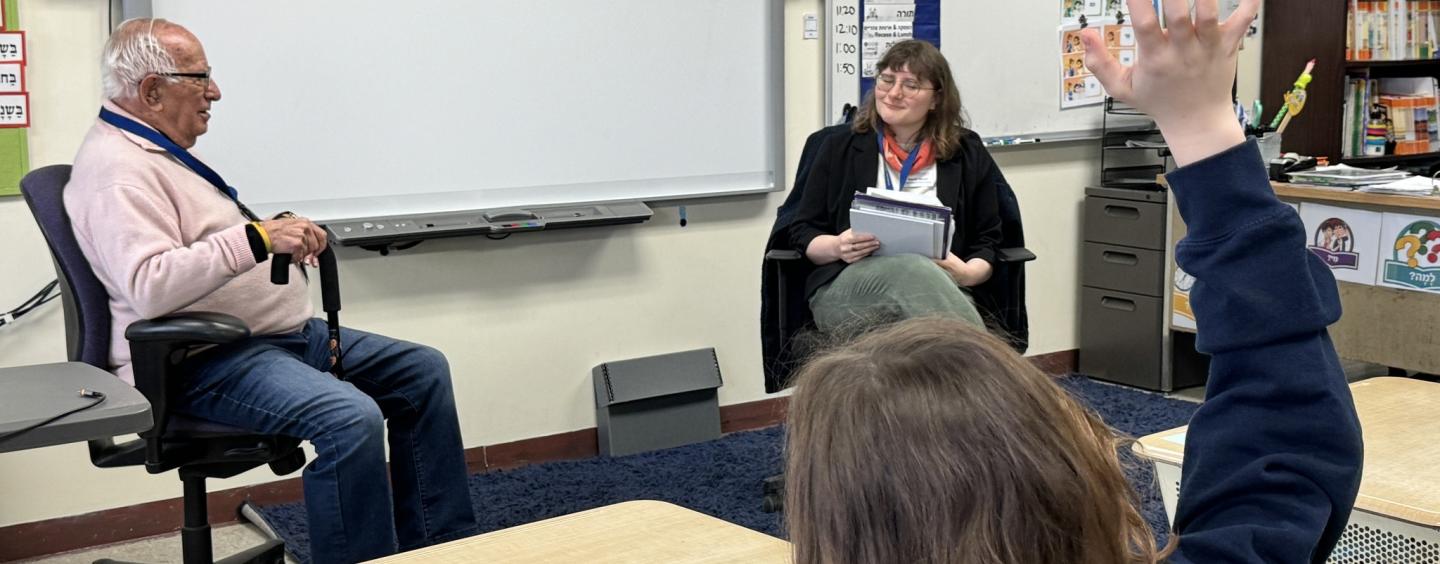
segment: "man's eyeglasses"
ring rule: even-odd
[[[896,86],[897,82],[900,86],[902,95],[907,98],[913,97],[923,90],[936,90],[936,88],[930,87],[923,87],[917,81],[911,80],[907,80],[900,83],[894,75],[886,74],[880,74],[877,78],[875,89],[881,93],[888,93]]]
[[[197,80],[203,89],[208,89],[213,69],[208,67],[204,72],[184,72],[156,73],[156,75],[171,78],[187,78]]]

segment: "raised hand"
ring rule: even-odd
[[[1086,48],[1085,63],[1110,95],[1146,113],[1157,122],[1180,167],[1243,143],[1244,133],[1235,117],[1230,92],[1235,77],[1239,46],[1258,11],[1261,0],[1242,0],[1235,12],[1223,22],[1218,21],[1218,0],[1196,0],[1192,19],[1188,0],[1167,0],[1164,4],[1165,29],[1161,29],[1159,18],[1150,0],[1127,0],[1138,46],[1136,61],[1133,67],[1125,68],[1111,55],[1095,28],[1082,30],[1081,36]]]

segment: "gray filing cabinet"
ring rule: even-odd
[[[1170,215],[1166,192],[1092,186],[1086,190],[1081,258],[1081,323],[1079,372],[1096,378],[1153,390],[1166,391],[1203,384],[1208,363],[1193,352],[1193,333],[1170,330],[1170,271],[1167,249],[1171,247],[1167,222]]]

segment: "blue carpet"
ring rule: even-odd
[[[761,512],[761,480],[780,471],[782,429],[776,428],[734,433],[710,442],[632,456],[537,464],[513,470],[477,474],[470,477],[470,492],[482,533],[624,501],[640,499],[664,500],[775,536],[782,536],[778,515]],[[1198,404],[1164,398],[1160,395],[1073,377],[1060,381],[1064,387],[1098,412],[1114,428],[1135,438],[1185,424]],[[258,507],[286,543],[291,554],[303,563],[311,560],[303,502]],[[1165,541],[1166,518],[1150,467],[1139,462],[1125,450],[1121,451],[1131,463],[1126,473],[1132,484],[1139,484],[1146,516],[1161,542]]]

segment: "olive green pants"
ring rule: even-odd
[[[824,333],[833,334],[857,333],[875,325],[924,316],[953,316],[981,328],[985,326],[967,290],[958,286],[950,276],[929,258],[917,255],[869,257],[847,266],[835,280],[815,292],[809,302],[817,328]]]

